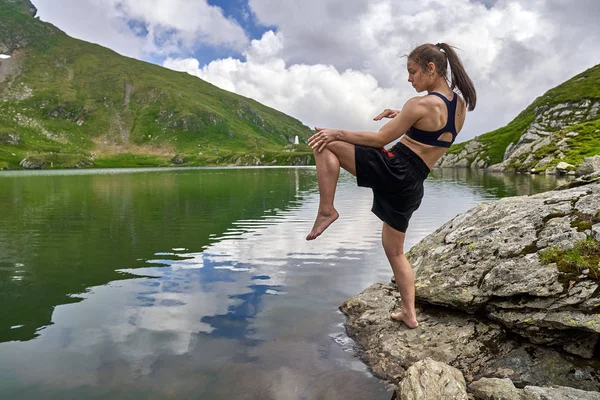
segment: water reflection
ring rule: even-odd
[[[442,169],[434,169],[430,177],[437,180],[445,180],[468,186],[475,189],[481,189],[495,198],[501,198],[513,196],[531,195],[549,190],[568,182],[572,177],[552,175],[534,175],[510,173],[497,173],[487,172],[483,170],[464,168],[446,168]]]
[[[317,398],[340,399],[389,399],[386,385],[371,377],[364,365],[355,357],[351,340],[344,335],[343,317],[336,309],[342,301],[377,281],[386,281],[392,275],[380,245],[380,222],[370,211],[372,198],[369,190],[356,187],[354,178],[343,173],[336,202],[341,218],[317,241],[307,242],[303,239],[311,227],[318,203],[313,169],[251,169],[229,170],[150,171],[144,173],[113,175],[59,175],[0,177],[0,204],[6,211],[0,219],[0,278],[3,306],[0,316],[0,373],[0,398],[16,397],[25,399],[77,397],[118,398],[199,398],[294,399]],[[500,179],[443,171],[426,181],[426,196],[420,209],[416,212],[407,235],[407,249],[449,219],[479,203],[496,198],[497,193],[518,193],[527,181]],[[546,184],[528,184],[533,192]]]

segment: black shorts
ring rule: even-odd
[[[419,156],[399,141],[390,151],[384,149],[355,145],[356,174],[358,186],[372,188],[374,196],[372,212],[393,228],[401,232],[406,232],[412,214],[420,205],[424,192],[423,183],[430,172],[429,168]]]

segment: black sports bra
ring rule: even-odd
[[[448,110],[448,117],[446,125],[440,130],[433,132],[420,130],[412,126],[405,134],[414,140],[424,144],[448,148],[452,145],[456,138],[457,134],[455,126],[455,117],[458,97],[456,93],[451,101],[438,92],[432,92],[428,95],[435,95],[444,101]],[[452,141],[438,140],[439,136],[447,132],[452,133]]]

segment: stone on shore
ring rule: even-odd
[[[399,386],[399,400],[435,400],[442,399],[467,400],[466,384],[463,376],[460,371],[443,363],[435,361],[430,358],[414,363],[408,370],[404,379]]]

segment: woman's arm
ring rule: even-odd
[[[308,144],[314,149],[320,152],[325,148],[328,143],[337,140],[344,141],[353,144],[371,147],[382,147],[400,137],[412,126],[425,115],[425,107],[421,99],[417,97],[409,100],[393,119],[387,123],[377,132],[366,132],[342,130],[338,129],[316,128],[317,133],[310,138]]]
[[[397,110],[389,109],[385,109],[384,111],[375,117],[373,119],[376,121],[378,121],[384,118],[393,118],[401,111]]]

